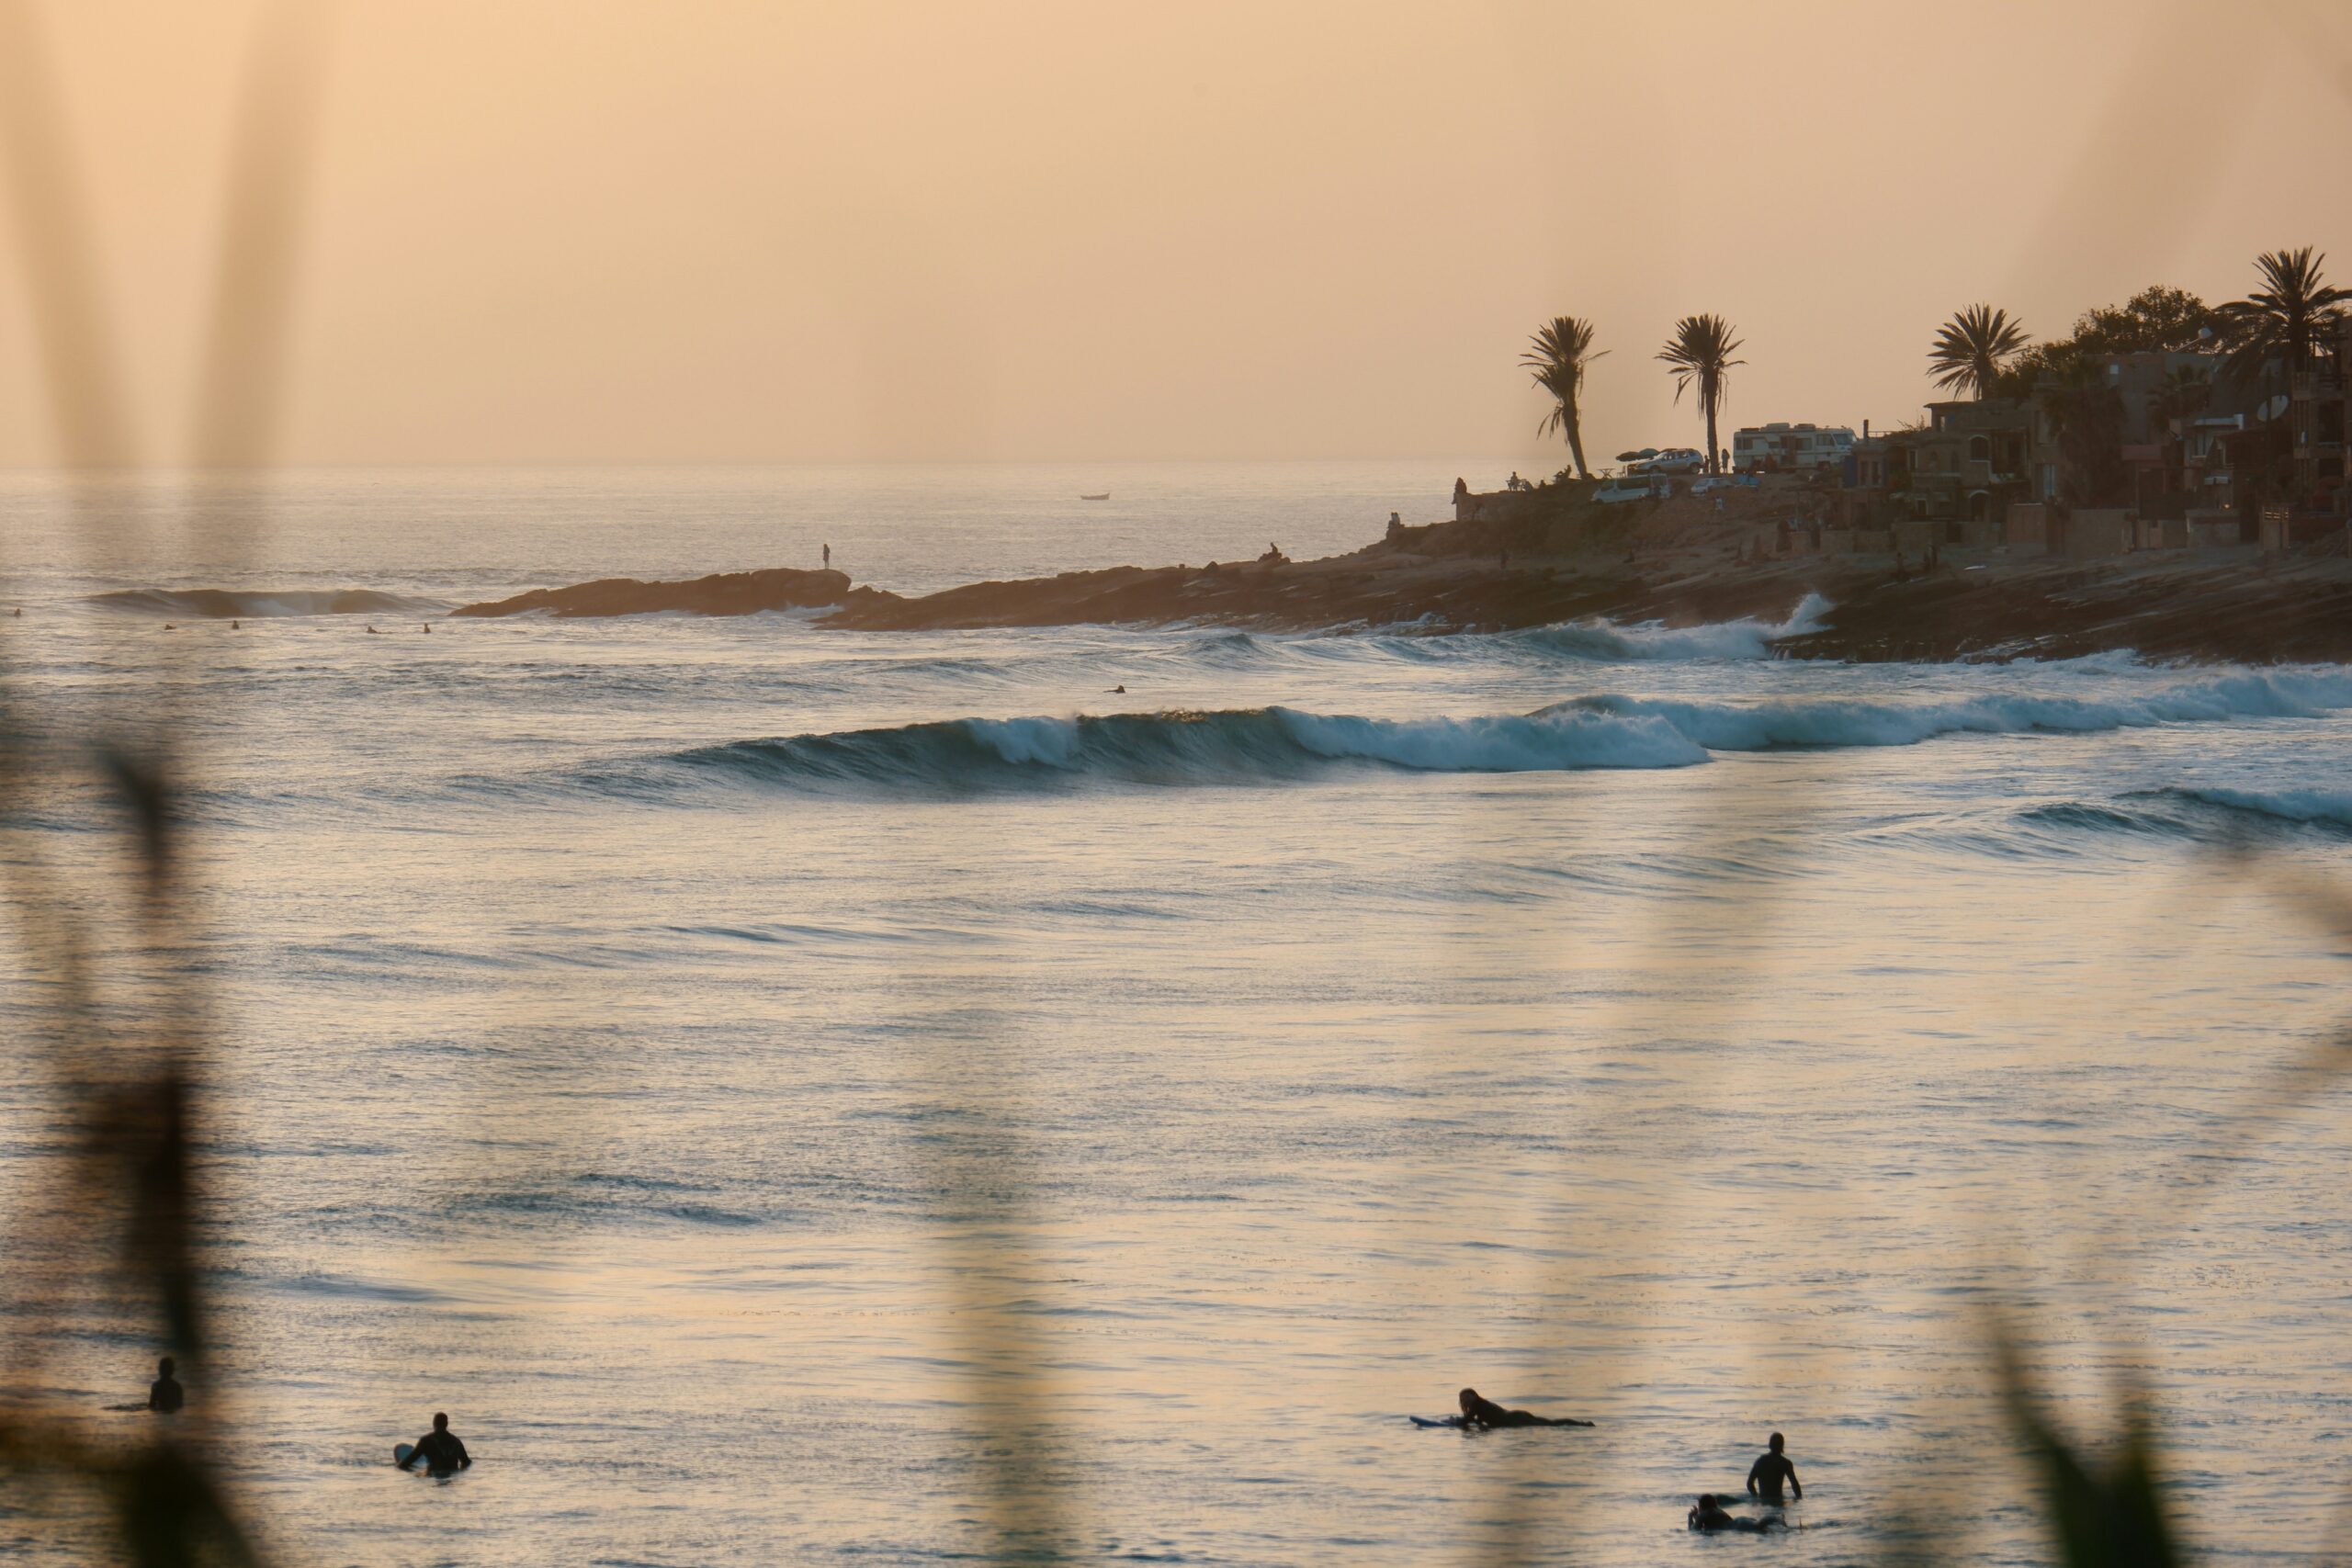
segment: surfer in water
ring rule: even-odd
[[[158,1377],[152,1385],[147,1408],[153,1412],[162,1414],[176,1413],[183,1408],[185,1401],[184,1389],[175,1377],[175,1363],[173,1358],[164,1357],[158,1364]]]
[[[1702,1495],[1688,1514],[1688,1528],[1692,1530],[1709,1532],[1728,1530],[1760,1533],[1770,1528],[1772,1521],[1739,1517],[1725,1511],[1713,1495]]]
[[[1546,1418],[1523,1410],[1509,1410],[1479,1395],[1474,1389],[1464,1388],[1458,1395],[1462,1421],[1465,1427],[1512,1427],[1566,1426],[1591,1427],[1594,1423],[1570,1418]]]
[[[1803,1491],[1792,1464],[1784,1455],[1784,1437],[1776,1431],[1770,1436],[1768,1452],[1758,1457],[1748,1473],[1746,1483],[1748,1494],[1770,1504],[1783,1503],[1783,1483],[1791,1490],[1795,1499],[1802,1500]]]
[[[430,1474],[445,1475],[470,1466],[470,1459],[461,1440],[448,1430],[448,1416],[437,1412],[433,1418],[433,1431],[419,1438],[410,1453],[399,1461],[398,1468],[407,1471],[422,1461]]]

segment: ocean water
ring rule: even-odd
[[[102,483],[80,528],[51,478],[0,482],[13,726],[40,741],[172,728],[187,761],[198,939],[220,1045],[204,1119],[221,1353],[190,1386],[261,1536],[293,1563],[922,1563],[1031,1551],[1071,1561],[1247,1564],[1870,1561],[1923,1537],[1972,1562],[2048,1560],[1988,1372],[1996,1321],[2018,1333],[2060,1422],[2095,1439],[2132,1387],[2151,1394],[2178,1519],[2220,1561],[2301,1560],[2343,1540],[2352,1139],[2332,1082],[2281,1104],[2283,1077],[2351,1014],[2346,932],[2312,914],[2312,893],[2352,889],[2352,669],[2156,668],[2120,655],[2060,664],[1865,667],[1770,660],[1770,626],[1559,627],[1487,637],[1274,636],[1217,627],[851,635],[797,617],[445,621],[452,604],[582,579],[816,564],[902,591],[1078,567],[1352,549],[1508,465],[1427,464],[295,475],[277,483]],[[8,1334],[100,1444],[132,1442],[153,1347],[97,1304],[43,1317],[0,1275]],[[65,777],[7,835],[77,890],[102,972],[147,972],[104,879],[107,808]],[[1688,1535],[1692,1495],[1734,1491],[1770,1431],[1785,1431],[1807,1495],[1768,1542]],[[46,1189],[55,1104],[22,1050],[0,1065],[0,1201],[19,1214]],[[0,1556],[83,1562],[98,1527],[73,1498],[0,1490]],[[1597,1427],[1473,1435],[1415,1428],[1462,1388]],[[440,1409],[480,1462],[446,1484],[390,1468]],[[21,1040],[51,995],[10,934],[0,1005]]]

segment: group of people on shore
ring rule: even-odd
[[[1792,1463],[1786,1456],[1784,1435],[1776,1431],[1770,1436],[1768,1451],[1758,1456],[1747,1475],[1746,1493],[1769,1508],[1781,1508],[1790,1500],[1803,1500],[1804,1491]],[[1468,1430],[1563,1426],[1591,1427],[1592,1421],[1541,1416],[1526,1410],[1510,1410],[1478,1394],[1475,1389],[1464,1388],[1459,1394],[1459,1425]],[[1716,1494],[1701,1494],[1687,1514],[1688,1529],[1703,1532],[1734,1531],[1758,1533],[1775,1528],[1788,1529],[1785,1519],[1774,1514],[1759,1517],[1735,1516],[1726,1510]]]

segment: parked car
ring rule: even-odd
[[[1653,458],[1635,466],[1638,471],[1653,474],[1693,474],[1702,472],[1706,465],[1705,454],[1694,449],[1684,447],[1663,449]]]
[[[1669,493],[1670,482],[1663,479],[1634,474],[1629,474],[1604,481],[1593,493],[1592,500],[1604,503],[1620,503],[1649,499]]]

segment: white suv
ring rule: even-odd
[[[1695,474],[1702,471],[1707,464],[1704,454],[1695,449],[1684,447],[1663,449],[1654,457],[1636,465],[1627,471],[1653,474]]]

